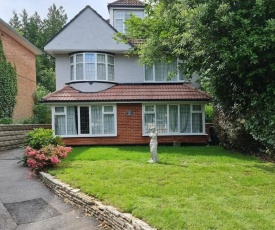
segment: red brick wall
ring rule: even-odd
[[[117,137],[95,137],[63,138],[64,142],[68,145],[130,145],[149,144],[150,139],[148,136],[142,137],[142,104],[117,104]],[[158,144],[171,144],[175,141],[179,140],[183,143],[204,144],[206,143],[208,139],[206,135],[195,136],[158,136]],[[132,115],[127,115],[127,111],[132,111]]]
[[[35,59],[35,55],[23,46],[8,35],[4,33],[4,32],[0,30],[0,35],[2,40],[4,51],[8,61],[12,63],[12,65],[16,67],[17,76],[18,80],[18,94],[16,98],[16,103],[13,115],[13,120],[20,120],[31,117],[33,114],[33,94],[36,88],[36,72]]]

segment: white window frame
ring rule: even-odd
[[[143,136],[148,136],[149,134],[146,130],[145,118],[145,114],[154,114],[155,120],[153,125],[157,128],[156,125],[156,116],[157,118],[156,110],[156,106],[159,105],[166,105],[166,109],[167,113],[166,112],[167,118],[167,130],[169,130],[165,133],[158,133],[159,136],[163,136],[182,135],[180,136],[187,135],[205,135],[205,106],[204,104],[186,103],[178,103],[180,104],[173,103],[169,103],[165,104],[161,103],[146,103],[142,105],[142,128]],[[180,127],[180,106],[183,105],[189,105],[190,107],[190,126],[191,132],[187,133],[182,133]],[[169,113],[170,105],[177,105],[178,107],[178,132],[171,132],[170,129],[170,115]],[[202,132],[198,133],[194,133],[192,129],[193,129],[192,124],[192,115],[196,113],[198,113],[202,115]],[[153,106],[154,108],[154,112],[150,111],[145,111],[145,106]],[[197,105],[201,106],[201,110],[197,111],[193,110],[193,105]]]
[[[61,115],[65,116],[65,126],[66,134],[64,135],[60,135],[58,136],[65,137],[109,137],[117,136],[117,105],[115,104],[92,104],[94,105],[88,104],[90,105],[85,104],[77,105],[74,104],[70,105],[57,105],[52,107],[52,131],[53,129],[55,134],[55,116],[57,115]],[[101,106],[102,112],[102,124],[101,122],[102,129],[102,133],[100,134],[93,134],[92,131],[92,118],[91,107],[93,106]],[[73,135],[67,135],[68,131],[67,109],[67,108],[68,106],[71,107],[77,107],[77,118],[78,126],[77,133],[79,134]],[[81,129],[80,120],[80,107],[89,107],[89,134],[82,134],[80,133]],[[104,114],[113,114],[114,116],[114,134],[104,134]],[[107,106],[112,106],[114,111],[110,112],[104,112],[104,108]],[[60,113],[56,113],[55,110],[56,107],[64,107],[64,112]]]
[[[79,53],[76,53],[72,54],[69,56],[70,64],[70,70],[69,68],[70,74],[70,80],[71,82],[80,81],[101,81],[114,82],[115,80],[115,71],[114,69],[112,80],[108,80],[110,79],[109,75],[109,71],[108,66],[114,66],[113,70],[114,68],[115,70],[115,56],[110,54],[103,53],[87,52],[83,52]],[[83,62],[81,63],[83,67],[83,79],[76,79],[76,64],[77,66],[76,60],[76,56],[78,55],[82,55],[83,57]],[[95,68],[95,74],[94,79],[88,79],[86,76],[86,64],[94,64]],[[105,64],[105,71],[106,75],[104,80],[102,79],[98,79],[98,74],[97,65],[100,64]],[[94,62],[86,62],[85,55],[86,54],[93,54],[95,58]],[[99,62],[97,60],[97,55],[105,55],[105,63]],[[110,64],[108,60],[110,59],[107,57],[112,57],[114,60],[114,64]],[[73,65],[73,73],[72,75],[71,71]],[[71,57],[73,61],[71,64]],[[72,78],[73,75],[73,80]]]
[[[143,65],[143,72],[144,78],[144,82],[153,82],[160,83],[167,82],[165,83],[170,82],[168,83],[173,82],[187,82],[184,75],[184,79],[180,79],[180,75],[178,67],[179,67],[179,65],[183,64],[183,61],[178,59],[177,58],[176,63],[177,69],[176,80],[167,80],[168,76],[167,76],[165,80],[161,81],[157,81],[156,78],[156,69],[155,64],[149,67],[150,68],[152,68],[153,79],[151,80],[146,80],[146,65]],[[164,62],[163,64],[165,64]]]

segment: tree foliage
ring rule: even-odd
[[[4,53],[3,46],[1,38],[0,39],[0,119],[5,119],[12,118],[14,107],[16,103],[17,87],[17,76],[15,68],[12,66],[10,62],[8,62]]]
[[[133,17],[128,22],[128,30],[126,35],[118,34],[122,40],[137,39],[144,39],[145,42],[132,51],[139,55],[144,63],[148,64],[177,57],[185,60],[185,72],[189,75],[195,71],[200,74],[202,84],[207,86],[209,91],[212,95],[216,107],[225,114],[224,118],[234,122],[238,119],[247,133],[251,134],[253,138],[257,140],[271,151],[275,151],[275,105],[274,101],[275,93],[275,1],[271,0],[170,0],[146,0],[148,17],[143,20]]]
[[[54,59],[49,55],[43,51],[44,45],[56,34],[57,34],[66,23],[67,19],[67,15],[61,5],[58,9],[54,3],[48,10],[47,18],[42,20],[36,11],[33,16],[29,16],[25,8],[19,16],[14,10],[13,15],[9,22],[11,26],[15,28],[18,32],[26,38],[32,43],[44,52],[42,55],[36,57],[36,69],[37,83],[45,88],[51,92],[55,90],[55,77],[54,72],[55,68]]]

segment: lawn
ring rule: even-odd
[[[75,147],[68,157],[58,167],[49,171],[52,175],[94,197],[109,205],[113,205],[121,211],[130,213],[158,229],[174,230],[179,229],[258,229],[275,229],[275,164],[263,162],[255,158],[232,152],[226,151],[219,147],[183,147],[159,146],[158,150],[160,163],[152,164],[146,162],[150,159],[149,146],[125,146],[121,147]]]

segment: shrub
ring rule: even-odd
[[[39,150],[34,149],[28,146],[26,148],[25,153],[26,163],[29,168],[33,171],[37,172],[45,170],[48,167],[52,167],[59,163],[63,159],[67,157],[69,152],[73,149],[70,147],[66,147],[58,145],[57,146],[49,145]]]
[[[1,118],[0,120],[0,124],[12,124],[13,122],[12,118],[4,117],[6,118]]]
[[[32,131],[28,132],[25,139],[25,146],[28,146],[34,149],[38,150],[49,145],[55,145],[53,146],[59,145],[63,146],[64,144],[59,136],[54,137],[53,132],[52,130],[48,129],[41,128],[37,128]]]
[[[213,105],[209,104],[205,106],[205,118],[207,123],[213,123],[214,119],[214,112]]]

